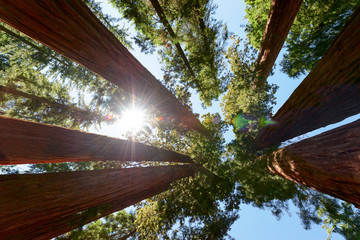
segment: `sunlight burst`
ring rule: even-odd
[[[132,109],[127,109],[124,111],[120,120],[121,127],[127,131],[134,132],[136,132],[142,129],[145,125],[145,113],[143,110],[136,108],[130,108]]]

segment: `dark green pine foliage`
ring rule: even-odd
[[[282,71],[292,77],[298,77],[302,74],[309,72],[322,56],[340,31],[348,18],[359,3],[359,0],[348,0],[344,1],[330,0],[304,0],[292,26],[285,45],[286,49],[282,63],[281,61]],[[250,42],[256,49],[260,49],[262,38],[265,28],[270,8],[271,0],[246,0],[246,17],[249,22],[245,29],[248,38]]]
[[[222,55],[223,48],[227,37],[227,31],[225,25],[211,17],[217,7],[210,1],[206,0],[173,0],[159,1],[161,7],[169,24],[175,35],[172,37],[165,27],[154,8],[149,1],[139,1],[127,0],[125,1],[109,0],[123,15],[127,19],[133,22],[138,33],[134,41],[147,53],[157,50],[162,60],[164,75],[164,83],[171,89],[177,90],[179,99],[189,95],[189,88],[196,89],[205,105],[211,105],[211,100],[215,99],[226,90],[227,84],[226,79],[223,74],[224,66]],[[190,69],[186,65],[175,44],[180,44],[190,65]]]

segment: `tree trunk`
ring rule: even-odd
[[[264,128],[258,138],[259,146],[264,147],[270,146],[330,124],[335,123],[360,112],[360,6],[345,25],[340,33],[317,64],[272,119],[278,123]]]
[[[0,233],[1,239],[47,239],[52,238],[119,210],[134,204],[142,200],[160,193],[168,189],[171,183],[175,180],[193,175],[195,171],[188,165],[183,166],[164,166],[140,168],[133,168],[110,170],[84,171],[38,174],[0,175],[0,190],[1,194],[0,203]]]
[[[10,118],[0,116],[0,165],[15,164],[45,163],[66,162],[93,161],[104,161],[108,160],[125,161],[133,161],[137,162],[144,161],[151,161],[174,162],[192,163],[190,157],[178,153],[149,146],[139,143],[79,131],[58,127]]]
[[[360,119],[350,124],[335,129],[302,141],[283,148],[275,152],[273,156],[275,158],[269,160],[268,165],[269,170],[276,174],[319,191],[354,204],[358,209],[360,206]]]
[[[157,0],[150,0],[150,1],[158,16],[163,25],[171,38],[174,40],[176,39],[176,35],[167,19],[166,18],[165,14],[160,4]],[[199,82],[196,78],[195,74],[180,44],[181,43],[175,42],[175,46],[183,61],[186,67],[194,79],[195,84],[198,89],[202,92],[203,92],[203,90]]]
[[[256,70],[257,74],[257,78],[255,82],[256,87],[261,87],[266,81],[278,56],[281,49],[284,43],[295,18],[299,10],[303,0],[272,0],[270,11],[268,19],[264,33],[260,51],[257,61],[257,65]]]
[[[29,41],[27,39],[20,35],[1,25],[0,26],[0,30],[5,32],[7,34],[17,39],[18,39],[24,43],[39,51],[39,52],[43,54],[48,54],[46,53],[45,53],[43,49]],[[56,56],[52,54],[51,53],[50,57],[57,61],[65,66],[69,67],[69,64],[61,59],[60,59]]]
[[[41,97],[29,94],[18,90],[12,87],[0,85],[0,92],[4,92],[5,93],[10,94],[16,97],[22,97],[27,98],[33,101],[37,101],[47,105],[48,106],[55,109],[61,109],[66,112],[70,113],[71,117],[74,119],[78,119],[83,121],[86,120],[93,120],[99,122],[100,119],[101,121],[101,115],[98,113],[87,110],[81,109],[75,106],[68,105],[59,103],[51,99],[43,97]]]
[[[65,0],[51,1],[43,0],[33,1],[11,0],[0,0],[0,19],[11,26],[76,62],[80,64],[103,77],[105,79],[124,89],[127,93],[132,94],[144,101],[143,105],[149,104],[157,110],[187,127],[206,134],[206,130],[192,112],[178,101],[174,95],[167,89],[142,65],[96,17],[81,0],[71,1]]]

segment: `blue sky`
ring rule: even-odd
[[[296,208],[291,205],[290,212],[291,216],[287,215],[283,215],[279,221],[272,215],[270,211],[260,209],[245,205],[241,205],[240,218],[233,224],[230,235],[236,239],[253,240],[265,239],[268,240],[301,240],[305,239],[310,240],[316,240],[327,239],[327,232],[319,226],[313,225],[311,230],[305,230],[302,226],[299,218],[296,213]],[[230,31],[245,39],[244,28],[246,21],[244,18],[245,12],[245,4],[240,0],[218,0],[214,1],[218,6],[215,17],[220,20],[223,20],[227,25]],[[276,112],[301,82],[303,78],[295,79],[291,79],[277,69],[274,75],[269,78],[269,82],[277,84],[279,89],[276,95],[277,99],[277,104],[274,108],[274,112]],[[159,62],[156,55],[143,55],[135,45],[132,54],[154,75],[160,79],[162,75]],[[191,99],[194,112],[202,114],[209,112],[221,112],[218,102],[214,102],[212,108],[203,109],[197,96],[193,95]],[[104,126],[98,133],[119,137],[123,131],[120,127],[108,126]],[[103,3],[104,11],[114,16],[120,16],[109,6]],[[325,128],[308,134],[309,137],[327,129],[333,128],[344,123],[344,122]],[[232,140],[234,136],[230,130],[225,136],[228,141]],[[343,240],[344,238],[334,233],[332,240]],[[346,123],[352,121],[359,116],[345,120]],[[281,53],[277,62],[281,59]]]

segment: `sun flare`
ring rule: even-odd
[[[142,129],[145,125],[145,112],[141,109],[136,108],[132,108],[130,109],[126,109],[122,114],[122,116],[120,120],[121,127],[127,131],[136,132]]]

